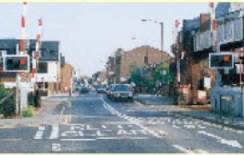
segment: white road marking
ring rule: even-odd
[[[116,126],[120,129],[124,128],[121,126],[123,125],[121,125]]]
[[[210,137],[217,139],[217,141],[223,144],[230,145],[228,146],[236,147],[241,149],[242,147],[242,145],[236,140],[227,140],[223,138],[208,132],[204,131],[198,131],[199,134],[202,134],[207,136]]]
[[[174,147],[181,151],[185,153],[209,153],[207,151],[199,149],[194,149],[194,150],[186,148],[185,148],[182,146],[176,144],[172,146]]]
[[[197,153],[205,153],[203,154],[210,153],[204,150],[198,149],[194,151]]]
[[[58,139],[59,135],[59,129],[58,125],[53,125],[52,127],[52,131],[50,136],[49,139]]]
[[[119,131],[118,129],[117,135],[128,135],[128,132],[126,130],[120,129]]]
[[[148,139],[148,137],[99,137],[95,139],[102,140],[114,140],[127,139],[137,140],[138,139]]]
[[[44,133],[45,127],[44,126],[40,126],[38,129],[38,130],[35,135],[34,138],[35,139],[42,139]]]
[[[57,152],[61,151],[61,144],[57,143],[52,143],[51,148],[52,152]]]
[[[60,139],[60,141],[96,141],[96,139],[88,138],[81,138],[79,139],[74,138],[70,139]]]
[[[179,127],[180,129],[180,127],[174,124],[171,126],[178,129]]]
[[[206,127],[199,124],[199,125],[196,126],[201,129],[205,129]]]
[[[120,115],[116,115],[119,116],[121,118],[125,119],[132,123],[133,124],[134,124],[143,129],[155,137],[159,138],[163,137],[161,135],[156,132],[152,130],[147,127],[144,126],[137,121],[136,120],[132,120],[127,116],[123,116],[122,117],[120,112],[116,110],[111,106],[107,103],[106,102],[102,97],[100,98],[103,102],[104,108],[108,110],[108,111],[112,113],[113,112]]]
[[[87,131],[88,130],[99,130],[96,128],[92,128],[88,123],[86,126]]]
[[[196,128],[195,125],[187,124],[183,126],[186,128],[191,129]]]
[[[175,145],[177,144],[173,145],[173,147],[174,147],[181,151],[185,153],[194,153],[192,151],[185,148],[179,145]]]
[[[103,135],[100,130],[97,130],[96,132],[96,136],[101,136],[99,137],[103,136]]]
[[[102,125],[101,127],[105,129],[107,128],[106,125]]]

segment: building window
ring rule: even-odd
[[[147,66],[148,64],[148,56],[144,56],[144,62]]]
[[[39,62],[38,65],[38,73],[48,73],[48,67],[47,62]]]

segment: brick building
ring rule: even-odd
[[[57,90],[58,92],[58,84],[60,80],[60,42],[58,41],[42,41],[41,43],[40,52],[41,50],[40,56],[39,63],[37,67],[37,74],[35,74],[35,79],[38,85],[44,93],[49,95],[54,94]],[[19,39],[0,39],[0,58],[3,53],[6,54],[12,54],[14,55],[18,49]],[[3,63],[4,62],[0,61],[0,82],[2,83],[7,87],[11,88],[15,87],[16,83],[16,73],[4,72],[2,71]],[[35,49],[36,44],[36,40],[32,39],[30,39],[26,41],[26,45],[27,55],[28,53],[30,57],[30,61],[32,58],[32,54]],[[26,84],[33,88],[34,86],[29,83]],[[30,62],[30,67],[32,67],[32,62],[31,60]],[[29,76],[28,80],[30,80],[30,74],[27,76]]]
[[[130,72],[137,68],[142,68],[149,65],[162,63],[169,62],[171,58],[169,54],[165,52],[163,52],[156,48],[149,46],[141,46],[128,51],[125,51],[121,49],[119,49],[115,52],[114,57],[112,57],[108,60],[107,64],[107,68],[109,75],[110,80],[108,81],[113,81],[113,83],[123,82],[127,81],[130,77]]]
[[[73,71],[73,67],[69,64],[66,63],[62,65],[61,68],[61,75],[60,75],[61,77],[59,85],[60,88],[59,88],[61,92],[69,92],[70,89],[72,89],[72,83]]]

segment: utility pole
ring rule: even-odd
[[[241,96],[242,110],[242,116],[244,116],[244,107],[243,100],[244,102],[243,95],[243,83],[242,79],[243,75],[243,67],[244,61],[243,48],[242,49],[239,55],[240,57],[240,65],[239,63],[240,67],[240,82]]]
[[[162,22],[156,21],[158,20],[146,19],[141,19],[142,22],[150,22],[158,24],[160,24],[161,32],[161,51],[165,50],[164,49],[164,23]]]
[[[25,48],[26,44],[26,13],[27,9],[26,7],[27,3],[25,1],[23,4],[23,9],[20,22],[21,30],[21,37],[19,41],[19,47],[18,49],[17,47],[16,54],[24,55],[26,52],[26,46]],[[21,114],[21,103],[20,98],[21,94],[20,89],[21,80],[21,76],[20,74],[22,73],[17,73],[16,78],[16,107],[15,105],[16,109],[16,114],[19,115]]]
[[[211,25],[210,29],[211,27],[212,37],[212,46],[213,51],[218,52],[220,52],[220,45],[218,44],[217,35],[217,22],[215,18],[215,7],[214,2],[210,2],[209,4],[211,20]],[[222,79],[220,71],[217,68],[216,70],[216,86],[219,87],[221,86],[221,83]],[[219,112],[220,118],[221,120],[222,112],[222,106],[221,95],[220,97],[219,108]]]
[[[177,40],[178,34],[178,28],[180,24],[181,23],[177,20],[175,20],[174,27],[174,37],[175,41],[174,39],[176,46],[176,65],[177,75],[176,73],[177,81],[177,92],[176,90],[177,94],[177,103],[179,103],[180,99],[180,83],[181,79],[180,74],[180,50],[178,39]]]
[[[160,22],[161,30],[161,50],[163,53],[164,49],[164,23],[162,22]]]

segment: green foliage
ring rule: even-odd
[[[3,102],[0,106],[0,114],[3,114],[4,117],[9,117],[14,115],[15,113],[15,103],[14,96],[12,96],[10,97]],[[6,89],[3,84],[0,84],[0,100],[1,100],[5,97],[9,95],[10,91],[11,90]]]
[[[32,106],[28,106],[27,108],[22,111],[22,116],[25,117],[30,117],[34,116],[35,112],[35,108]]]
[[[9,92],[6,88],[5,89],[3,84],[0,84],[0,100],[9,94]]]
[[[153,91],[156,86],[158,82],[159,82],[165,85],[169,85],[172,81],[173,83],[173,74],[169,69],[169,64],[161,64],[157,66],[152,72],[148,72],[148,74],[144,74],[142,73],[142,69],[137,68],[132,71],[131,74],[131,81],[135,83],[137,88],[141,89],[145,89],[149,91]],[[162,74],[165,73],[167,74]]]

